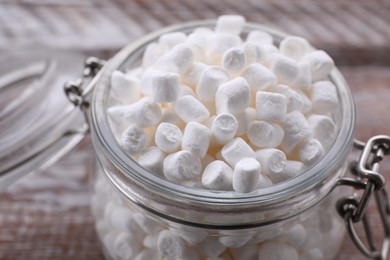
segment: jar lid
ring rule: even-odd
[[[80,53],[71,52],[61,53],[45,50],[16,51],[0,56],[0,63],[0,190],[6,187],[15,180],[27,174],[44,168],[50,165],[75,146],[83,138],[84,134],[77,131],[85,124],[83,114],[69,102],[63,90],[63,85],[67,80],[76,78],[82,71],[83,58]]]

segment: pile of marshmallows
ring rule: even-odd
[[[175,183],[205,189],[246,193],[275,184],[301,174],[305,169],[319,160],[334,141],[337,131],[333,116],[339,107],[336,87],[329,80],[329,74],[334,66],[333,60],[323,50],[316,50],[303,38],[292,36],[284,38],[278,46],[274,45],[272,36],[261,30],[250,31],[244,41],[240,36],[245,20],[242,16],[226,15],[218,18],[215,30],[197,27],[192,33],[174,32],[162,35],[158,41],[148,45],[143,55],[142,66],[127,72],[113,71],[111,78],[111,105],[108,110],[111,127],[121,146],[144,168]]]

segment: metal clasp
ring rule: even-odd
[[[353,242],[362,253],[369,258],[381,260],[387,259],[390,247],[390,206],[389,199],[385,185],[385,178],[380,173],[380,164],[386,155],[390,155],[390,136],[382,135],[372,137],[366,144],[355,140],[354,147],[362,151],[359,159],[351,164],[351,171],[356,177],[355,179],[346,177],[339,179],[337,185],[344,185],[351,186],[357,190],[363,190],[361,197],[355,196],[342,198],[336,203],[337,211],[344,220],[349,234]],[[374,195],[377,210],[379,211],[381,222],[383,226],[384,236],[384,240],[380,248],[377,247],[370,224],[367,209],[370,202]],[[354,225],[362,220],[368,246],[363,242],[356,232]]]

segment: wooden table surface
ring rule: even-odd
[[[308,38],[315,46],[324,49],[332,55],[350,85],[356,102],[357,112],[357,126],[356,137],[366,141],[371,135],[390,133],[390,1],[344,1],[340,0],[322,1],[292,1],[236,0],[217,1],[165,0],[161,1],[149,0],[126,1],[92,0],[88,1],[70,0],[66,1],[54,0],[0,0],[0,54],[16,48],[30,48],[36,46],[53,48],[59,51],[66,49],[80,50],[87,55],[93,53],[105,58],[127,43],[146,33],[167,25],[178,22],[216,17],[221,14],[236,13],[244,15],[248,20],[272,25],[294,34]],[[88,137],[72,152],[44,172],[26,177],[14,185],[6,192],[0,193],[0,259],[103,259],[94,229],[89,207],[90,184],[87,179],[93,170],[94,156]],[[346,236],[337,259],[365,259]],[[373,225],[377,235],[381,232],[377,213],[371,209]],[[386,179],[390,181],[390,157],[383,164],[383,172],[387,173]],[[359,227],[360,234],[363,228]]]

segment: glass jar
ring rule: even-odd
[[[109,81],[111,73],[116,69],[123,70],[134,69],[140,66],[144,50],[149,43],[156,41],[164,33],[178,31],[188,33],[198,27],[215,27],[215,22],[206,21],[179,25],[167,28],[144,37],[124,49],[107,64],[95,89],[92,101],[91,133],[99,162],[92,200],[92,210],[96,220],[96,228],[103,245],[108,259],[218,259],[298,259],[332,259],[338,251],[345,233],[343,219],[338,216],[334,205],[342,193],[342,189],[333,190],[337,180],[346,174],[347,164],[347,156],[351,147],[355,121],[355,112],[351,94],[338,70],[332,72],[331,79],[338,88],[339,99],[341,104],[335,119],[340,129],[335,143],[323,159],[299,176],[271,187],[246,194],[239,194],[235,192],[221,192],[204,190],[176,185],[149,172],[141,167],[122,150],[110,130],[105,111],[109,103]],[[244,27],[243,36],[254,29],[264,30],[272,34],[276,41],[280,41],[284,34],[253,24]]]
[[[377,256],[378,250],[371,248],[371,252],[361,245],[353,232],[353,223],[360,221],[365,214],[366,205],[374,191],[382,189],[385,180],[378,173],[378,161],[374,157],[367,168],[368,157],[374,153],[380,156],[390,151],[390,136],[381,136],[368,142],[357,167],[359,178],[354,179],[346,177],[349,164],[347,158],[352,148],[355,123],[355,111],[351,93],[340,72],[336,68],[331,72],[330,79],[337,87],[340,105],[334,117],[339,129],[335,142],[323,158],[300,175],[275,185],[246,194],[205,190],[177,185],[157,176],[138,165],[118,144],[110,128],[106,112],[109,103],[111,74],[115,70],[133,69],[140,66],[144,50],[148,44],[157,40],[161,34],[178,31],[188,33],[198,27],[215,27],[215,21],[200,21],[168,27],[148,35],[127,46],[105,63],[95,59],[87,60],[84,75],[93,78],[84,88],[82,80],[70,82],[65,86],[65,91],[74,108],[68,109],[62,118],[68,118],[54,127],[49,127],[32,141],[27,143],[33,147],[21,160],[12,160],[0,170],[0,180],[3,187],[32,168],[44,168],[68,151],[90,130],[92,140],[98,161],[91,204],[96,223],[96,229],[103,246],[107,259],[260,259],[332,259],[338,251],[345,233],[345,225],[360,250],[367,255]],[[287,35],[270,28],[255,24],[247,23],[244,28],[242,37],[252,30],[262,30],[271,34],[277,42]],[[344,198],[351,186],[365,191],[361,199]],[[6,162],[9,157],[0,155],[0,162]],[[70,122],[80,127],[69,129]],[[384,250],[381,254],[384,260],[388,251]],[[377,203],[382,209],[381,199],[377,199]],[[27,149],[14,149],[19,153]],[[361,143],[357,143],[361,149],[365,146]]]

